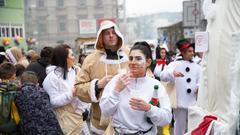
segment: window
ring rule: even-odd
[[[5,0],[0,0],[0,7],[1,7],[5,6]]]
[[[78,18],[81,19],[87,19],[87,15],[78,15]]]
[[[46,21],[45,21],[47,17],[45,16],[38,16],[37,19],[38,17],[37,27],[37,31],[39,34],[43,34],[47,32]]]
[[[95,7],[98,8],[103,8],[103,0],[95,0]]]
[[[57,3],[58,7],[63,7],[64,5],[64,0],[57,0]]]
[[[23,37],[23,30],[24,29],[20,28],[19,27],[20,37]]]
[[[14,24],[4,23],[0,23],[0,37],[13,37],[18,36],[22,37],[26,36],[24,34],[24,29],[22,24]]]
[[[1,29],[2,37],[6,37],[5,28],[6,27],[2,27]]]
[[[66,30],[66,17],[64,16],[59,16],[58,19],[58,31],[61,32],[65,32]]]
[[[80,0],[79,2],[81,7],[83,7],[87,5],[87,1],[85,0]]]
[[[39,8],[43,8],[44,6],[44,0],[37,0],[37,7]]]
[[[9,28],[8,26],[6,29],[6,37],[10,37],[10,33]]]
[[[38,22],[37,28],[38,27],[37,29],[39,34],[43,34],[46,33],[46,24],[43,22]]]

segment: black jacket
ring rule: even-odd
[[[36,62],[29,63],[31,64],[27,67],[26,71],[32,71],[36,73],[38,77],[39,86],[42,87],[42,84],[44,80],[47,75],[46,72],[46,68],[49,64],[48,58],[43,57],[41,58]]]

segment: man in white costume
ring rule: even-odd
[[[177,47],[180,51],[181,59],[175,60],[177,61],[172,62],[162,71],[160,75],[161,81],[166,82],[171,82],[175,83],[176,91],[175,89],[176,95],[176,108],[173,109],[174,121],[175,119],[174,128],[174,135],[182,135],[186,132],[187,128],[188,107],[196,104],[196,97],[198,89],[198,85],[200,78],[200,66],[196,63],[193,61],[194,51],[194,44],[190,44],[186,39],[180,39],[176,44]]]
[[[197,106],[189,109],[189,117],[188,128],[189,133],[193,130],[197,128],[202,121],[203,117],[210,114],[217,117],[217,120],[212,121],[210,125],[206,134],[209,134],[211,129],[213,134],[234,135],[235,131],[237,116],[239,112],[239,96],[240,84],[239,86],[240,78],[240,70],[239,57],[234,56],[235,54],[239,56],[239,52],[240,48],[239,41],[240,34],[235,33],[240,30],[240,0],[217,0],[214,2],[211,0],[204,0],[203,7],[204,14],[206,18],[208,23],[207,28],[207,32],[209,32],[209,48],[207,52],[205,52],[202,63],[202,70],[203,70],[199,88]]]

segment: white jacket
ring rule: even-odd
[[[102,97],[100,100],[100,107],[103,115],[108,116],[112,116],[112,123],[113,127],[114,127],[136,131],[146,131],[153,126],[153,129],[147,133],[152,135],[157,133],[156,126],[162,126],[170,123],[171,119],[172,119],[171,110],[169,99],[167,94],[164,88],[159,81],[149,77],[136,78],[129,83],[122,92],[118,92],[114,90],[116,81],[120,77],[117,74],[106,86],[103,93]],[[136,96],[142,99],[146,102],[150,101],[153,95],[154,85],[159,85],[159,91],[158,96],[160,100],[160,108],[155,106],[151,106],[151,108],[148,112],[140,111],[133,110],[129,105],[129,101],[132,96]],[[154,125],[148,123],[146,119],[149,117]],[[137,91],[137,94],[133,95],[132,91]]]
[[[180,60],[172,62],[161,72],[160,76],[161,80],[162,81],[167,82],[171,82],[175,83],[176,89],[177,107],[180,108],[188,108],[188,106],[192,106],[197,103],[196,102],[197,95],[196,93],[198,89],[199,81],[200,77],[200,73],[201,69],[199,65],[193,62],[191,62],[183,60]],[[180,72],[185,76],[183,77],[174,77],[173,72],[174,70]]]
[[[66,80],[63,79],[63,75],[62,70],[61,68],[56,68],[56,66],[48,66],[46,70],[47,74],[46,78],[45,78],[43,83],[43,87],[49,95],[50,97],[50,101],[54,108],[60,107],[71,103],[76,112],[76,113],[80,114],[84,111],[82,107],[83,106],[81,101],[76,97],[73,97],[73,90],[76,78],[76,73],[74,69],[73,68],[69,68],[67,75]]]

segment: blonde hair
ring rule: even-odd
[[[11,49],[10,47],[10,50],[12,54],[15,58],[17,62],[21,60],[24,56],[23,57],[22,50],[20,48],[16,47],[12,47]]]

